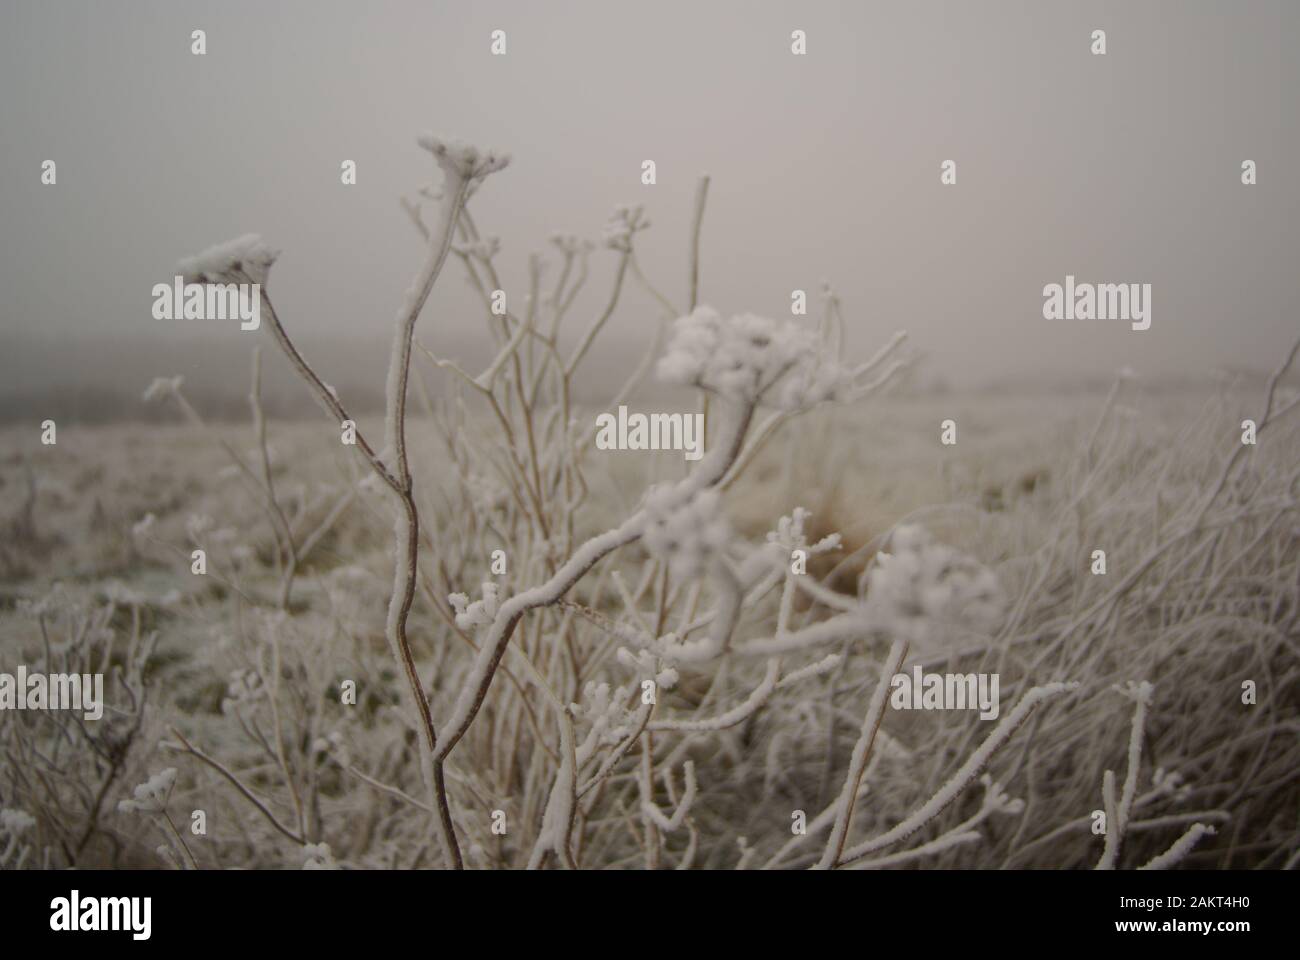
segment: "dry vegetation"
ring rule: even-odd
[[[675,302],[649,285],[635,259],[635,234],[647,225],[639,209],[617,212],[603,250],[560,236],[547,275],[534,257],[530,296],[504,316],[491,312],[496,244],[480,234],[463,204],[499,160],[429,139],[447,181],[407,207],[430,255],[399,315],[385,421],[361,424],[356,448],[338,443],[346,406],[302,360],[298,370],[330,414],[321,424],[264,422],[254,355],[251,424],[208,426],[175,380],[150,388],[184,422],[174,427],[61,428],[57,447],[41,447],[28,427],[10,429],[4,442],[3,667],[105,673],[108,709],[99,724],[54,712],[0,713],[0,866],[235,867],[984,867],[1293,866],[1300,855],[1297,718],[1300,552],[1296,400],[1281,370],[1258,396],[1228,386],[1196,399],[1144,397],[1136,382],[1044,417],[1037,399],[906,400],[877,395],[896,371],[897,340],[860,367],[840,366],[845,323],[832,294],[820,318],[755,326],[697,312],[699,216],[684,299]],[[683,402],[708,409],[709,453],[696,465],[675,454],[601,453],[591,443],[593,413],[570,402],[586,353],[631,283],[655,290],[665,320],[686,315],[629,376],[625,400],[653,369],[697,389]],[[445,259],[482,293],[485,328],[500,354],[486,372],[466,372],[421,350],[413,326]],[[995,722],[964,711],[896,712],[885,704],[889,677],[917,662],[932,670],[998,673],[1003,709]],[[590,276],[612,277],[607,307],[566,340],[567,310]],[[212,271],[246,278],[265,249],[247,244]],[[266,300],[273,335],[291,353],[292,308]],[[937,424],[950,415],[962,425],[958,444],[940,447]],[[1239,442],[1245,416],[1260,424],[1258,445]],[[791,572],[792,550],[809,550],[808,574]],[[207,575],[190,574],[191,550],[206,551]],[[1107,551],[1107,575],[1089,573],[1095,549]],[[1106,811],[1106,835],[1093,834],[1094,810]],[[206,833],[192,832],[192,811],[204,811]]]

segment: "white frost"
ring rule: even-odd
[[[651,489],[646,497],[641,529],[644,545],[651,555],[669,563],[675,572],[684,577],[697,577],[705,571],[711,559],[722,554],[731,540],[731,531],[721,511],[721,497],[714,488],[697,492],[685,491],[667,485]]]
[[[878,554],[874,565],[867,573],[867,601],[873,612],[897,631],[919,640],[934,622],[951,625],[960,623],[978,630],[990,630],[996,626],[1005,608],[1004,594],[994,572],[977,561],[949,546],[933,542],[927,531],[917,525],[902,525],[891,536],[891,553]]]
[[[186,279],[195,282],[237,281],[246,278],[248,282],[265,283],[269,269],[278,257],[279,251],[272,249],[256,234],[246,234],[232,240],[209,248],[196,255],[183,260],[178,265],[178,269]]]
[[[510,155],[488,150],[483,150],[455,138],[441,138],[431,133],[418,137],[417,144],[432,153],[435,159],[448,177],[453,177],[469,181],[479,180],[507,166],[510,160]]]
[[[787,410],[795,410],[842,397],[851,387],[854,373],[824,354],[813,332],[791,321],[777,321],[751,314],[724,317],[711,307],[701,305],[690,314],[675,321],[672,337],[656,369],[663,381],[698,387],[742,402],[761,402]]]

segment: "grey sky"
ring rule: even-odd
[[[852,353],[868,352],[895,328],[907,327],[935,373],[963,383],[1068,371],[1101,376],[1127,364],[1142,374],[1195,373],[1220,364],[1267,367],[1295,334],[1298,122],[1300,3],[1091,3],[473,2],[0,2],[0,334],[177,339],[194,331],[150,318],[150,290],[183,255],[251,230],[285,250],[270,283],[287,323],[308,346],[336,335],[383,339],[421,252],[396,198],[433,178],[431,158],[413,142],[426,129],[511,151],[513,166],[489,181],[472,206],[480,228],[503,239],[502,272],[512,294],[525,292],[527,255],[558,228],[596,238],[613,204],[644,203],[654,223],[639,247],[646,271],[675,301],[684,299],[688,222],[696,175],[713,175],[704,241],[703,298],[724,311],[785,314],[792,289],[834,282],[846,304]],[[1153,328],[1136,334],[1122,321],[1044,321],[1040,288],[1070,273],[1082,280],[1153,284]],[[422,321],[421,337],[450,354],[477,355],[484,328],[457,266],[451,264]],[[598,366],[630,370],[656,319],[651,300],[634,296],[615,318]],[[615,254],[602,250],[572,326],[580,330],[607,294]],[[1258,161],[1259,186],[1240,186],[1240,161]],[[1091,29],[1107,30],[1108,55],[1089,55]],[[957,160],[958,186],[939,185],[941,160]],[[508,55],[489,55],[489,32],[507,30]],[[808,55],[790,55],[790,30],[808,31]],[[189,54],[191,29],[207,30],[207,56]],[[358,186],[339,184],[341,160],[358,162]],[[658,185],[639,184],[641,160],[657,161]],[[58,186],[40,185],[42,160],[58,162]]]

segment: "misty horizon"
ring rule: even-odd
[[[528,255],[544,252],[543,294],[559,269],[550,234],[563,231],[596,241],[614,204],[643,204],[653,223],[637,247],[646,274],[681,310],[687,266],[682,256],[697,176],[712,175],[701,257],[703,299],[723,311],[786,315],[793,289],[807,290],[812,317],[824,278],[843,300],[850,356],[904,326],[922,362],[918,376],[964,389],[1038,377],[1048,382],[1104,381],[1126,366],[1155,379],[1195,377],[1216,368],[1267,370],[1296,327],[1290,283],[1300,193],[1286,166],[1300,144],[1285,114],[1300,68],[1284,47],[1300,25],[1300,7],[1255,3],[1235,17],[1219,4],[1153,4],[1129,7],[812,4],[670,5],[631,19],[603,4],[476,4],[471,8],[392,3],[356,10],[331,4],[151,4],[128,24],[104,4],[5,5],[0,15],[0,84],[24,94],[4,100],[0,201],[6,223],[0,269],[0,371],[12,404],[103,381],[94,364],[107,338],[140,363],[156,353],[155,375],[174,375],[188,343],[199,362],[213,341],[244,351],[263,335],[150,317],[150,287],[170,280],[181,257],[250,230],[282,251],[271,289],[289,331],[318,351],[386,339],[421,245],[398,201],[437,179],[415,136],[431,127],[513,152],[513,164],[472,201],[478,229],[503,241],[497,264],[515,303],[528,292]],[[1152,329],[1135,333],[1125,322],[1044,320],[1042,287],[1066,278],[1153,285]],[[417,334],[438,355],[485,360],[478,299],[461,275],[436,289]],[[591,365],[612,384],[630,374],[665,314],[654,298],[632,283]],[[612,252],[598,249],[565,333],[573,340],[606,301]],[[498,20],[510,22],[510,56],[482,61],[479,48]],[[1111,33],[1108,56],[1093,58],[1078,37],[1098,25]],[[793,59],[786,48],[792,26],[808,32],[810,55]],[[245,376],[233,365],[206,374],[245,392]],[[144,388],[133,373],[109,385],[122,397]],[[207,31],[208,54],[190,56],[192,28]],[[957,186],[940,186],[940,162],[956,160]],[[57,188],[40,183],[42,161],[58,161]],[[1240,184],[1242,158],[1258,163],[1259,183]],[[659,182],[641,185],[640,163],[655,159]],[[340,185],[340,162],[357,163],[357,184]]]

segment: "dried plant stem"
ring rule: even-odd
[[[908,644],[905,640],[894,640],[882,666],[880,675],[865,714],[860,734],[854,748],[839,800],[835,820],[823,855],[817,869],[830,869],[837,865],[842,856],[862,776],[870,756],[885,710],[891,680],[900,668],[907,652]]]
[[[358,431],[357,444],[374,470],[393,492],[399,504],[394,521],[395,560],[393,585],[385,631],[394,657],[406,676],[408,695],[419,723],[421,763],[444,850],[449,862],[459,869],[462,859],[451,818],[441,766],[435,766],[432,758],[438,744],[430,707],[411,654],[406,628],[416,589],[420,535],[418,510],[414,501],[406,442],[406,407],[414,327],[447,256],[470,184],[464,178],[450,177],[430,238],[427,257],[398,312],[388,380],[385,426],[386,448],[390,451],[394,468],[387,467]],[[263,288],[263,297],[274,336],[301,376],[313,387],[321,404],[340,421],[351,419],[332,389],[320,379],[288,338]]]
[[[705,207],[710,180],[709,175],[704,175],[698,180],[695,201],[695,211],[691,237],[689,291],[689,310],[694,311],[698,304],[700,252],[700,241]]]

